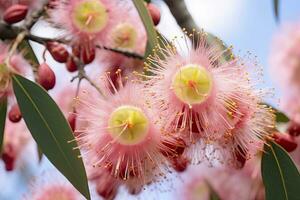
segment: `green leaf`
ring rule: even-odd
[[[19,47],[18,48],[23,52],[24,56],[25,59],[29,61],[30,61],[31,64],[35,65],[39,65],[39,62],[30,44],[28,40],[23,40],[19,45]]]
[[[133,0],[133,2],[138,12],[146,30],[147,34],[147,39],[148,37],[147,43],[145,55],[145,59],[146,58],[151,54],[153,49],[155,48],[158,43],[157,34],[151,17],[146,7],[145,6],[145,2],[140,0]]]
[[[276,117],[276,122],[279,123],[286,123],[290,121],[288,117],[283,113],[277,109],[270,105],[266,103],[262,103],[262,105],[264,105],[272,109],[273,110]]]
[[[73,185],[80,192],[88,199],[90,199],[90,195],[87,180],[86,174],[82,159],[78,157],[81,153],[77,148],[76,142],[69,142],[71,141],[75,141],[70,127],[62,112],[60,110],[54,101],[45,90],[35,83],[19,75],[15,75],[12,77],[13,81],[13,88],[23,117],[29,130],[44,154],[52,163]]]
[[[275,112],[276,118],[276,122],[282,123],[286,123],[289,122],[289,118],[283,113],[277,110],[276,109],[276,114]]]
[[[1,99],[0,97],[0,156],[2,152],[2,148],[4,136],[5,123],[6,119],[7,105],[7,99],[6,97],[2,97]]]
[[[265,145],[264,150],[265,151],[262,157],[262,164],[261,168],[262,172],[262,176],[266,191],[266,200],[294,200],[300,198],[300,192],[299,188],[300,184],[300,175],[298,170],[293,161],[285,150],[275,143],[271,142]]]
[[[275,18],[278,23],[279,20],[279,0],[273,0],[273,6]]]

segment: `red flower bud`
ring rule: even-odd
[[[3,152],[2,155],[2,159],[5,165],[6,172],[7,171],[12,171],[14,169],[16,157],[15,158],[14,150],[12,145],[6,145],[6,147]]]
[[[292,152],[293,151],[297,148],[297,144],[296,142],[290,135],[286,134],[278,133],[274,133],[273,137],[276,143],[280,145],[282,147],[288,152]]]
[[[160,21],[161,16],[159,8],[154,4],[153,3],[149,3],[147,6],[147,8],[152,18],[154,25],[158,25]]]
[[[247,154],[244,149],[243,151],[242,149],[239,145],[236,150],[235,148],[235,152],[234,152],[237,163],[236,166],[238,168],[243,168],[246,162]]]
[[[22,118],[21,112],[19,107],[18,104],[14,104],[11,108],[8,114],[9,120],[14,123],[15,123],[19,122]]]
[[[293,136],[299,136],[300,134],[300,124],[297,123],[293,121],[292,120],[289,124],[288,130],[287,130],[290,135]]]
[[[69,72],[74,72],[78,70],[77,66],[73,58],[70,56],[70,58],[69,56],[66,64],[66,67]]]
[[[3,15],[3,19],[6,23],[11,24],[13,24],[22,21],[26,17],[28,10],[28,6],[19,4],[15,4],[6,9]]]
[[[68,117],[68,121],[73,132],[75,131],[76,125],[76,116],[77,118],[76,113],[70,113]]]
[[[96,188],[97,193],[102,197],[105,199],[114,199],[117,193],[117,188],[119,187],[115,186],[115,185],[113,181],[106,180],[106,183],[105,184],[101,183],[103,182],[97,183]]]
[[[56,82],[56,78],[54,73],[52,69],[45,63],[43,63],[39,66],[38,71],[38,83],[47,90],[54,88]]]
[[[64,63],[68,61],[67,60],[69,56],[69,54],[65,47],[61,44],[56,42],[48,42],[46,46],[51,55],[52,55],[53,59],[60,63]]]
[[[74,55],[78,58],[85,64],[90,64],[94,60],[96,55],[96,51],[95,47],[85,47],[77,45],[75,46],[73,46],[72,51],[73,55]]]
[[[171,164],[174,170],[178,172],[184,172],[188,166],[190,162],[191,161],[186,158],[181,156],[176,158],[175,158],[171,160]]]
[[[82,51],[81,58],[84,64],[90,64],[95,58],[96,52],[95,48],[83,48]]]

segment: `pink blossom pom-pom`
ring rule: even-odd
[[[229,60],[221,62],[221,59],[232,49],[220,50],[216,44],[208,45],[205,39],[205,32],[193,33],[188,36],[183,36],[182,39],[186,41],[189,36],[193,40],[197,38],[196,49],[191,49],[187,44],[183,47],[176,38],[170,43],[162,41],[167,50],[161,51],[159,47],[155,49],[155,53],[147,58],[148,75],[140,75],[146,77],[145,86],[147,92],[152,95],[154,104],[162,109],[164,124],[164,131],[183,138],[191,148],[187,151],[188,157],[196,163],[201,162],[203,157],[207,157],[210,151],[214,154],[216,148],[224,152],[224,155],[236,150],[246,153],[251,143],[262,141],[268,136],[270,128],[274,127],[274,117],[271,109],[262,104],[264,97],[269,95],[270,92],[262,90],[255,89],[261,70],[257,68],[256,62],[245,62],[242,58],[232,56]],[[176,47],[178,45],[178,49],[186,52],[179,52]],[[163,60],[159,55],[163,55]],[[250,65],[249,69],[245,67]]]
[[[12,72],[21,74],[22,75],[26,75],[30,68],[30,67],[26,60],[19,54],[13,54],[9,59],[8,56],[9,47],[4,43],[0,42],[0,97],[4,96],[8,96],[8,97],[12,96],[12,91],[11,76]]]
[[[295,22],[293,23],[287,23],[282,26],[274,37],[269,58],[270,68],[270,72],[272,73],[274,80],[276,80],[279,86],[286,91],[299,91],[300,81],[300,22]]]
[[[78,105],[78,120],[88,124],[81,130],[76,130],[81,133],[77,138],[83,151],[86,151],[86,157],[93,167],[101,171],[105,170],[114,178],[126,186],[130,191],[134,191],[143,186],[159,180],[160,175],[165,172],[166,164],[165,152],[170,152],[169,147],[165,145],[166,141],[171,144],[177,142],[172,139],[168,140],[168,135],[160,134],[159,113],[155,112],[157,108],[149,106],[147,96],[143,91],[138,81],[128,81],[124,87],[121,76],[115,81],[120,86],[118,91],[106,73],[102,78],[101,89],[104,96],[100,96],[90,92],[84,91],[77,97]],[[120,71],[116,71],[119,76]]]
[[[34,179],[30,186],[30,191],[24,195],[24,200],[83,200],[85,199],[68,181],[57,172],[52,171],[50,172],[42,172],[42,173],[38,178]]]

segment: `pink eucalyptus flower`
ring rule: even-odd
[[[270,70],[275,80],[277,80],[279,86],[287,92],[293,90],[299,91],[300,83],[300,47],[299,49],[300,43],[300,22],[295,22],[293,23],[287,23],[283,25],[278,33],[274,36],[270,55],[269,59],[270,65]]]
[[[12,97],[12,90],[11,77],[12,73],[18,73],[24,75],[26,75],[27,71],[31,68],[30,67],[26,60],[19,54],[13,54],[8,60],[8,56],[9,48],[5,43],[0,42],[0,98],[4,96]]]
[[[112,26],[108,27],[108,33],[103,43],[104,46],[117,49],[128,52],[137,54],[143,56],[145,52],[146,47],[147,37],[145,29],[143,24],[136,9],[131,1],[127,1],[126,6],[119,12],[126,13],[126,17],[124,17],[119,21]],[[130,71],[137,70],[142,67],[142,61],[134,58],[130,58],[123,55],[119,53],[115,53],[111,51],[103,50],[98,50],[101,55],[99,58],[100,63],[104,66],[104,70],[111,71],[113,67],[117,67],[122,69],[124,71],[128,72],[128,68]]]
[[[122,11],[122,7],[126,7],[126,3],[122,1],[122,2],[106,0],[62,0],[60,1],[52,1],[51,4],[52,9],[49,10],[50,22],[56,27],[60,28],[66,32],[64,37],[71,39],[71,42],[75,45],[80,45],[84,44],[88,47],[95,45],[96,41],[102,44],[102,43],[107,36],[109,28],[115,24],[126,14]]]
[[[107,75],[104,76],[102,82],[101,89],[103,93],[102,97],[97,96],[89,92],[84,92],[78,98],[78,120],[88,123],[87,127],[78,131],[84,133],[77,137],[82,147],[87,153],[88,159],[96,169],[109,171],[110,175],[128,187],[130,191],[142,186],[150,183],[157,179],[156,175],[164,172],[164,166],[165,158],[162,152],[168,152],[170,148],[162,142],[168,140],[167,136],[160,133],[159,119],[155,107],[151,107],[145,98],[146,96],[140,86],[136,81],[128,82],[124,87],[121,81],[116,82],[120,84],[118,92]],[[114,92],[110,91],[113,87]],[[171,139],[168,143],[172,143]]]
[[[52,172],[46,172],[48,173],[44,173],[32,182],[31,185],[30,191],[26,194],[24,199],[27,200],[83,200],[85,199],[67,180],[59,174]]]
[[[283,95],[280,101],[280,106],[281,108],[290,119],[298,123],[300,123],[300,104],[298,100],[299,100],[300,94],[296,91],[289,93],[288,95],[287,93]]]
[[[175,45],[164,43],[167,49],[162,51],[158,47],[153,54],[147,59],[148,73],[154,75],[146,76],[145,87],[147,92],[151,94],[154,99],[153,103],[161,109],[165,126],[163,131],[177,135],[184,139],[186,143],[195,147],[191,147],[188,152],[190,158],[196,162],[201,162],[204,156],[210,160],[213,157],[207,155],[215,154],[216,149],[222,151],[216,154],[216,158],[221,154],[232,154],[231,151],[239,148],[245,152],[251,143],[263,140],[268,134],[268,130],[274,126],[274,119],[271,109],[261,104],[263,98],[267,92],[254,89],[255,83],[252,79],[256,74],[252,75],[246,66],[253,66],[253,73],[262,73],[255,67],[256,63],[247,63],[240,58],[232,58],[228,61],[221,62],[222,56],[225,56],[226,51],[220,51],[216,43],[209,46],[206,42],[206,36],[204,32],[190,34],[191,38],[198,37],[197,49],[193,50],[186,46],[187,53],[177,52]],[[163,55],[166,58],[163,60],[159,54]],[[184,36],[186,41],[188,36]],[[182,50],[182,46],[178,49]]]
[[[206,200],[210,199],[210,195],[214,192],[222,199],[227,200],[237,199],[254,200],[264,200],[264,187],[262,183],[260,172],[260,162],[261,156],[256,156],[246,162],[246,166],[241,170],[230,169],[221,167],[211,168],[204,165],[194,166],[190,168],[183,174],[183,184],[181,184],[179,192],[182,197],[187,200]]]

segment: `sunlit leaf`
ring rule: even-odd
[[[138,12],[143,23],[147,33],[147,39],[148,37],[146,50],[145,57],[146,57],[151,54],[153,49],[155,48],[158,43],[158,41],[156,31],[151,17],[145,5],[145,2],[140,0],[133,0],[133,2]]]
[[[2,97],[1,99],[0,97],[0,156],[2,152],[3,139],[4,137],[4,131],[6,118],[7,106],[7,99],[6,97]]]
[[[266,191],[266,200],[294,200],[300,198],[300,192],[299,188],[300,184],[300,175],[298,170],[293,161],[285,150],[275,143],[270,141],[268,145],[267,143],[264,148],[264,152],[262,158],[262,164],[261,168],[262,172],[262,176]]]
[[[13,88],[23,117],[29,130],[44,154],[52,163],[73,185],[79,191],[88,199],[90,199],[90,195],[87,180],[86,174],[82,159],[78,157],[80,153],[78,149],[76,149],[77,145],[76,142],[69,142],[75,140],[70,127],[62,112],[60,110],[54,101],[45,90],[35,83],[19,75],[13,75]]]

